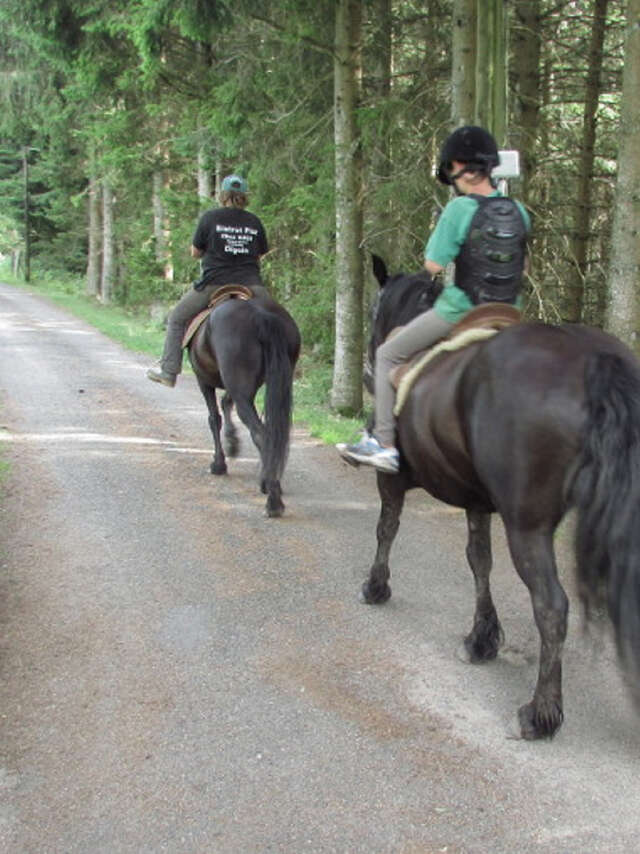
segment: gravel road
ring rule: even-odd
[[[0,453],[10,462],[0,512],[0,852],[38,853],[304,854],[528,854],[619,854],[640,851],[640,720],[630,705],[609,637],[584,632],[567,558],[562,567],[572,607],[565,657],[565,724],[553,742],[528,743],[513,737],[515,709],[529,698],[535,684],[538,640],[527,593],[510,565],[499,523],[495,523],[494,594],[507,639],[498,661],[481,667],[465,665],[455,653],[473,615],[473,583],[464,559],[464,514],[416,492],[410,495],[392,557],[393,599],[381,608],[360,605],[356,594],[373,556],[378,505],[373,472],[352,469],[301,430],[295,430],[284,483],[287,512],[279,521],[264,518],[254,449],[243,432],[243,449],[224,479],[209,475],[210,441],[203,402],[192,376],[182,377],[173,391],[153,384],[143,375],[148,359],[130,353],[36,295],[0,284]]]

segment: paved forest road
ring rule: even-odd
[[[415,492],[409,500],[393,555],[393,599],[382,608],[359,605],[356,594],[373,555],[378,507],[373,473],[349,469],[334,453],[296,430],[285,480],[287,516],[267,521],[256,485],[257,463],[247,438],[226,479],[209,475],[210,443],[204,405],[191,375],[172,390],[150,384],[143,375],[146,362],[37,297],[0,284],[0,413],[2,454],[12,462],[0,513],[0,851],[41,854],[176,852],[180,854],[325,854],[485,854],[633,852],[640,850],[640,720],[630,707],[609,641],[583,635],[575,593],[565,660],[565,725],[553,742],[531,744],[509,737],[516,708],[530,697],[535,678],[538,640],[526,591],[511,567],[496,523],[494,591],[507,639],[499,660],[483,668],[464,665],[455,655],[473,612],[472,579],[464,559],[464,515]]]

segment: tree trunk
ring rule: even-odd
[[[90,170],[88,196],[88,252],[86,282],[86,291],[89,296],[96,297],[100,289],[100,183],[96,176],[94,164],[90,163]]]
[[[390,133],[391,131],[387,107],[391,89],[392,33],[392,9],[391,0],[373,0],[371,11],[371,34],[367,65],[370,79],[370,96],[377,118],[375,135],[371,141],[370,180],[369,180],[371,208],[370,217],[370,239],[376,253],[385,258],[388,264],[392,263],[391,253],[394,244],[390,227],[392,220],[392,205],[388,193],[384,191],[392,174]],[[378,202],[376,190],[382,186],[384,202]]]
[[[585,86],[585,97],[583,113],[583,129],[573,234],[570,243],[571,258],[573,263],[566,286],[564,313],[564,319],[569,322],[581,322],[588,262],[588,253],[591,210],[591,190],[592,186],[598,103],[600,95],[600,84],[608,0],[593,0],[593,24],[591,34],[588,71]]]
[[[506,37],[504,7],[504,0],[483,0],[477,20],[476,87],[476,100],[475,109],[476,123],[491,131],[499,146],[504,145],[506,132]]]
[[[12,259],[12,271],[15,276],[19,275],[20,266],[22,261],[21,252],[21,248],[17,248],[12,251],[11,255]]]
[[[197,158],[197,185],[198,197],[201,204],[206,207],[210,206],[212,189],[211,172],[209,165],[208,150],[204,142],[201,142],[198,147]]]
[[[354,414],[362,409],[362,359],[363,355],[362,312],[363,293],[362,234],[362,171],[361,148],[356,118],[360,87],[361,0],[336,0],[334,83],[335,188],[336,200],[336,307],[335,352],[331,402],[332,407],[339,412]]]
[[[24,278],[25,282],[30,282],[30,270],[31,254],[30,215],[29,206],[30,202],[29,185],[29,171],[28,154],[29,150],[26,146],[23,150],[23,197],[24,219]]]
[[[102,219],[103,227],[103,246],[101,280],[100,294],[102,302],[106,304],[111,302],[113,290],[114,272],[114,233],[113,212],[114,200],[112,187],[108,179],[103,179],[102,185],[103,213]]]
[[[640,281],[640,98],[640,0],[628,0],[622,99],[621,104],[621,119],[616,202],[614,212],[612,250],[609,280],[609,302],[605,327],[630,345],[640,357],[640,302],[638,298],[638,285]]]
[[[200,205],[204,208],[209,208],[211,204],[212,186],[212,148],[210,134],[203,120],[204,110],[203,108],[197,120],[197,188]],[[202,71],[203,82],[208,79],[213,63],[213,57],[211,44],[207,42],[199,42],[197,46],[197,52]],[[203,93],[207,92],[206,85]]]
[[[153,172],[152,181],[152,194],[153,228],[155,248],[155,258],[157,262],[163,269],[163,275],[166,281],[173,281],[173,267],[171,258],[170,231],[164,198],[163,194],[167,180],[165,170],[158,168]]]
[[[541,31],[540,0],[516,0],[514,12],[516,23],[513,29],[513,79],[516,96],[517,127],[518,131],[512,140],[519,150],[521,165],[521,186],[520,197],[527,205],[531,200],[531,180],[536,171],[537,157],[537,137],[539,125],[541,98],[540,63],[541,47]]]
[[[476,0],[453,0],[452,67],[451,71],[452,97],[451,123],[453,128],[472,123],[474,119],[475,101],[476,32]]]

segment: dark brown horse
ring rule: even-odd
[[[526,739],[552,736],[563,722],[561,660],[567,625],[568,599],[558,579],[553,541],[555,529],[569,508],[577,508],[576,552],[579,587],[586,606],[605,604],[614,626],[620,657],[636,687],[640,682],[640,364],[620,341],[598,330],[581,326],[552,326],[539,323],[522,323],[504,330],[488,340],[451,353],[439,354],[412,388],[396,424],[402,466],[398,475],[376,474],[382,508],[377,527],[378,549],[361,596],[368,603],[382,603],[390,597],[388,553],[398,530],[406,490],[419,486],[443,502],[465,509],[468,523],[467,557],[475,580],[476,604],[473,626],[464,643],[471,663],[495,659],[503,634],[490,592],[491,551],[490,518],[496,511],[502,517],[514,566],[529,591],[541,642],[538,680],[532,700],[518,710],[521,732]],[[438,290],[424,277],[389,279],[378,261],[379,294],[372,334],[372,352],[395,322],[399,302],[419,304],[426,293],[432,301]]]
[[[231,418],[231,405],[235,404],[239,416],[248,429],[261,457],[260,488],[267,495],[266,514],[270,517],[280,517],[284,511],[280,481],[287,459],[291,419],[293,373],[300,349],[300,336],[296,323],[287,311],[272,298],[264,288],[254,288],[255,296],[251,300],[229,299],[217,306],[197,331],[189,344],[189,357],[209,412],[209,423],[214,443],[214,457],[209,470],[219,476],[227,472],[225,453],[221,439],[221,419],[216,396],[216,389],[226,389],[223,401],[225,447],[231,457],[239,451],[236,430]],[[255,394],[264,383],[265,389],[264,422],[258,414],[254,404]]]

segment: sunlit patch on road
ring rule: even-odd
[[[83,335],[94,335],[96,331],[89,329],[83,329],[76,325],[67,321],[49,321],[45,322],[36,320],[35,325],[37,329],[51,329],[65,333]]]
[[[127,446],[157,447],[172,454],[212,456],[212,448],[192,447],[180,445],[173,441],[141,436],[133,436],[111,435],[62,429],[56,432],[36,433],[15,433],[0,427],[0,442],[19,444],[31,444],[35,445],[57,443],[61,444]],[[257,457],[238,456],[233,458],[234,463],[255,464]]]
[[[173,453],[190,454],[211,454],[211,450],[207,448],[195,448],[180,446],[171,441],[139,436],[124,436],[95,433],[71,432],[66,431],[41,433],[14,433],[0,428],[0,441],[18,444],[45,444],[58,443],[62,444],[95,445],[144,446],[160,447]]]
[[[95,331],[90,329],[83,329],[76,325],[67,321],[44,322],[35,320],[27,323],[21,315],[19,319],[15,313],[2,313],[0,316],[0,329],[9,329],[13,332],[42,332],[42,330],[52,330],[69,334],[89,336],[95,335]]]
[[[9,442],[22,443],[39,443],[62,442],[93,443],[124,444],[153,445],[173,445],[170,441],[144,437],[115,436],[97,433],[66,432],[34,433],[14,433],[0,429],[0,440]]]

